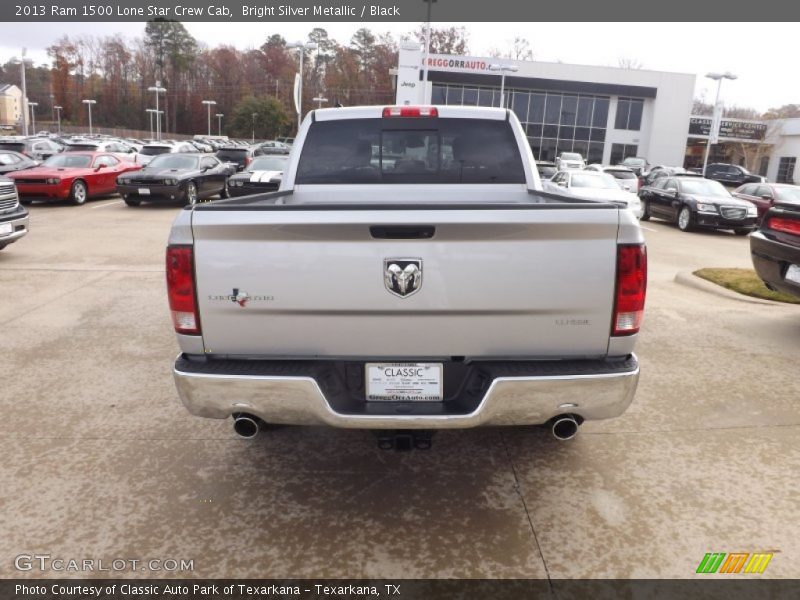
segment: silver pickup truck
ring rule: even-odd
[[[614,205],[542,192],[531,151],[520,123],[512,112],[498,108],[401,106],[313,110],[301,125],[279,191],[196,205],[183,210],[173,223],[166,259],[169,300],[181,352],[173,368],[180,399],[194,416],[233,419],[236,432],[250,438],[267,424],[323,425],[407,432],[488,425],[550,425],[557,439],[572,438],[583,420],[612,418],[624,412],[634,397],[640,371],[634,349],[645,302],[646,251],[635,215]]]

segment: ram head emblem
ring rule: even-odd
[[[422,259],[384,259],[384,280],[387,290],[391,293],[399,297],[404,298],[413,294],[419,290],[422,284]]]

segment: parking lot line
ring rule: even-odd
[[[641,228],[645,230],[653,232],[657,232],[659,230],[654,229],[644,226],[642,226],[640,225]]]
[[[93,209],[94,209],[107,207],[116,204],[122,203],[124,201],[122,200],[116,200],[103,204],[99,204],[89,207]]]

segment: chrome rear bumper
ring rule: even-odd
[[[174,370],[174,377],[181,400],[191,414],[209,418],[226,418],[235,413],[246,413],[254,415],[269,423],[299,425],[324,425],[346,428],[379,429],[430,429],[463,428],[492,425],[531,425],[545,423],[554,416],[566,413],[578,415],[587,420],[607,419],[621,415],[633,401],[639,378],[639,367],[635,355],[626,360],[624,369],[606,373],[601,372],[564,374],[537,376],[507,376],[495,377],[473,411],[461,414],[407,414],[422,403],[380,403],[381,414],[339,412],[333,408],[313,376],[300,376],[241,374],[197,371],[203,366],[187,369],[187,362],[179,357]]]

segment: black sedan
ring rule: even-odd
[[[197,153],[170,153],[156,156],[141,170],[124,174],[117,178],[117,189],[128,206],[139,206],[142,201],[171,200],[179,200],[186,204],[194,204],[200,200],[216,195],[224,198],[228,197],[227,179],[235,171],[232,166],[222,163],[215,157]]]
[[[277,190],[280,184],[284,168],[288,160],[288,156],[263,156],[255,158],[245,170],[230,177],[228,182],[230,196],[241,196]]]
[[[752,234],[750,238],[751,257],[755,270],[767,287],[793,295],[800,298],[800,203],[777,204],[768,210],[762,221],[760,229]]]
[[[682,231],[688,231],[696,227],[719,229],[731,229],[738,235],[746,235],[755,228],[757,217],[757,210],[754,204],[734,197],[718,182],[690,176],[659,177],[652,185],[642,187],[639,194],[642,204],[643,215],[641,220],[646,221],[652,216],[675,222]]]
[[[0,175],[12,172],[27,169],[37,166],[41,163],[19,152],[0,149]]]

